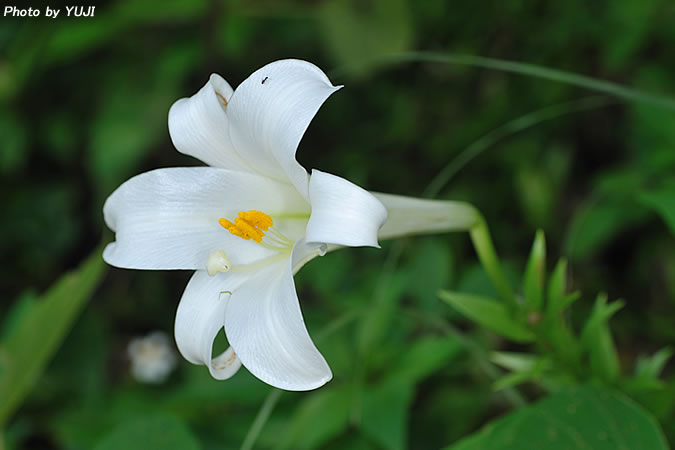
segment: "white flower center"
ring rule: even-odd
[[[257,270],[268,265],[290,257],[295,242],[274,228],[272,217],[260,211],[251,210],[246,212],[240,212],[233,222],[223,218],[219,219],[218,223],[232,234],[245,240],[252,240],[263,247],[278,252],[278,254],[265,259],[257,263],[247,265],[233,266],[224,250],[216,250],[210,254],[207,263],[207,271],[210,276],[215,276],[218,272],[241,271]]]

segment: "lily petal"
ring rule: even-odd
[[[207,275],[205,271],[196,271],[186,287],[178,307],[175,324],[175,337],[178,348],[183,357],[194,364],[206,365],[214,378],[221,380],[229,378],[237,372],[241,364],[231,347],[216,358],[212,358],[213,343],[217,335],[223,328],[223,319],[230,294],[222,291],[225,286],[231,287],[235,283],[240,283],[244,281],[241,276],[232,276],[232,274],[221,274],[211,277]]]
[[[320,387],[333,377],[328,365],[313,343],[306,329],[302,316],[292,276],[291,260],[285,260],[257,272],[253,277],[233,291],[225,312],[225,327],[227,338],[245,367],[259,379],[277,388],[294,391],[304,391]]]
[[[312,211],[306,230],[306,242],[318,242],[348,246],[368,246],[379,247],[377,240],[378,231],[387,218],[387,212],[384,206],[369,192],[340,177],[313,169],[309,187],[309,194]]]
[[[205,269],[209,255],[213,250],[223,249],[234,264],[249,264],[270,255],[270,250],[232,235],[218,224],[219,218],[233,218],[239,211],[260,210],[274,216],[309,214],[309,205],[298,194],[292,185],[282,183],[254,174],[207,167],[159,169],[136,176],[121,185],[107,200],[104,206],[104,218],[109,228],[116,232],[116,241],[107,246],[103,254],[104,260],[113,266],[138,269]],[[285,228],[281,222],[280,228]]]
[[[388,239],[413,234],[468,230],[480,219],[478,213],[472,205],[463,202],[431,200],[372,192],[374,196],[387,208],[388,218],[380,230],[378,235],[379,239]]]
[[[189,98],[184,98],[175,102],[170,109],[168,122],[170,135],[175,147],[182,153],[195,157],[211,166],[239,170],[252,171],[248,164],[235,150],[232,144],[229,133],[229,125],[226,113],[226,105],[231,98],[233,91],[229,84],[223,78],[216,74],[212,74],[209,80],[196,94]]]
[[[306,199],[308,194],[308,175],[304,168],[296,161],[295,156],[298,145],[308,126],[322,104],[331,94],[340,88],[332,85],[327,77],[319,68],[308,62],[297,60],[282,60],[268,64],[252,74],[236,89],[228,106],[227,113],[230,125],[230,135],[235,148],[256,171],[280,180],[290,180]]]
[[[307,243],[305,239],[303,238],[296,242],[292,255],[292,273],[296,274],[302,267],[313,259],[319,256],[324,256],[327,252],[338,248],[331,248],[331,245],[323,243]]]

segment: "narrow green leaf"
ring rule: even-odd
[[[94,450],[117,450],[121,449],[128,450],[169,449],[182,450],[197,450],[201,448],[200,444],[185,425],[175,417],[160,413],[149,416],[130,418],[115,429],[96,446]]]
[[[571,367],[579,367],[581,363],[582,348],[576,335],[571,329],[563,317],[555,317],[546,322],[542,328],[542,332],[546,335],[552,347],[553,351],[557,353],[565,364]],[[578,298],[578,295],[569,295],[564,298]]]
[[[559,305],[556,305],[560,308],[559,312],[561,313],[574,302],[581,298],[581,293],[580,291],[576,291],[562,297],[562,298]]]
[[[20,295],[5,314],[0,323],[0,342],[6,340],[14,331],[23,318],[32,311],[38,299],[38,295],[31,291],[26,291]]]
[[[569,364],[575,366],[579,363],[579,356],[581,352],[577,340],[571,331],[562,314],[569,305],[581,297],[580,293],[576,292],[565,294],[566,288],[567,270],[567,262],[565,258],[560,259],[555,268],[548,284],[546,309],[545,314],[546,322],[545,331],[552,345],[565,361]]]
[[[670,228],[671,232],[675,234],[675,184],[671,184],[657,190],[647,191],[640,193],[638,197],[642,204],[650,208],[659,214]]]
[[[650,414],[628,398],[605,390],[587,387],[583,387],[555,394],[533,405],[518,410],[485,426],[482,430],[446,448],[446,450],[512,450],[535,449],[560,450],[574,449],[597,450],[667,450],[668,446],[659,425]]]
[[[383,55],[377,59],[373,59],[372,63],[400,63],[425,61],[479,67],[529,76],[581,87],[594,91],[600,92],[630,101],[647,104],[675,112],[675,99],[662,95],[658,95],[649,93],[603,80],[547,67],[532,64],[473,55],[427,51],[409,52]],[[344,68],[349,72],[349,67]]]
[[[641,377],[658,378],[666,364],[669,361],[673,354],[673,349],[669,347],[665,347],[650,357],[645,357],[643,356],[639,358],[636,367],[636,376]]]
[[[518,372],[531,370],[535,366],[540,358],[532,354],[527,353],[505,352],[493,352],[490,357],[490,360],[494,363],[508,370]]]
[[[508,388],[515,387],[522,384],[530,381],[540,376],[532,371],[524,371],[522,372],[515,372],[509,373],[499,378],[492,383],[492,389],[495,391],[499,391]]]
[[[0,399],[0,429],[4,425],[29,392],[70,329],[74,321],[92,294],[104,274],[105,265],[101,257],[102,248],[97,248],[77,270],[64,276],[41,297],[30,309],[22,314],[20,322],[14,325],[12,332],[0,343]]]
[[[512,371],[493,382],[493,390],[500,390],[508,387],[512,387],[530,381],[534,381],[540,379],[544,373],[552,367],[552,362],[548,359],[525,353],[505,352],[494,352],[491,356],[491,361],[498,365]]]
[[[439,293],[440,298],[455,308],[464,315],[481,325],[501,335],[516,341],[523,342],[532,342],[535,338],[534,333],[511,317],[509,312],[503,304],[491,299],[478,296],[441,290]]]
[[[554,269],[548,284],[546,312],[549,317],[556,317],[564,310],[563,306],[566,288],[567,274],[567,261],[565,258],[561,258]]]
[[[607,298],[606,294],[599,294],[596,300],[592,313],[584,327],[581,336],[582,345],[589,354],[592,373],[607,381],[613,381],[619,376],[619,364],[618,357],[609,327],[608,322],[612,315],[622,308],[624,303],[620,300],[607,304]]]
[[[544,232],[538,229],[534,241],[526,268],[523,283],[523,291],[526,303],[529,311],[540,312],[542,306],[544,282],[545,277],[546,263],[545,259],[546,255],[545,240]]]

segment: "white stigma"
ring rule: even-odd
[[[210,253],[207,263],[207,272],[209,276],[214,276],[220,272],[227,272],[233,267],[229,259],[226,255],[224,250],[217,250]]]

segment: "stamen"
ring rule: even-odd
[[[240,212],[238,215],[239,218],[246,221],[252,225],[266,231],[268,228],[273,226],[273,221],[271,217],[263,212],[253,210],[246,212]]]
[[[283,234],[273,228],[270,231],[271,235],[272,234],[286,245],[291,245],[294,243],[290,239],[286,238]]]
[[[246,240],[253,239],[256,243],[261,243],[266,231],[273,226],[273,221],[270,216],[260,211],[253,210],[246,212],[240,212],[233,223],[224,218],[219,219],[218,223],[232,234]]]

